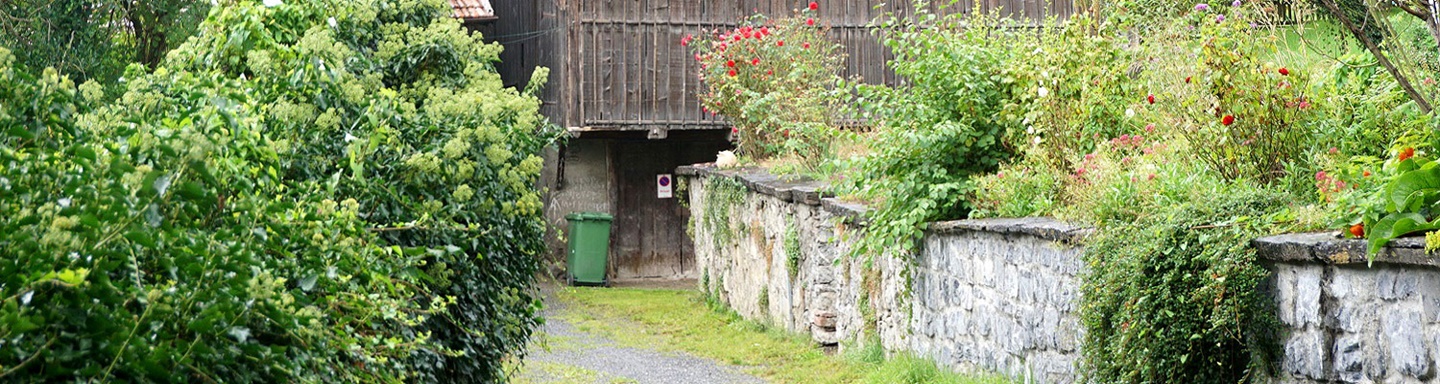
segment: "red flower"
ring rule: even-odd
[[[802,44],[802,49],[808,49],[810,46],[811,45],[807,42],[803,43]]]
[[[767,75],[773,75],[773,70],[767,70]]]
[[[1404,161],[1413,157],[1415,152],[1414,147],[1407,147],[1399,153],[1398,161]]]
[[[732,127],[732,133],[739,133],[738,127]]]
[[[734,70],[732,69],[728,71],[728,75],[732,77],[737,76],[737,72]]]
[[[1154,104],[1155,102],[1155,97],[1153,94],[1149,94],[1147,97],[1147,102],[1148,100],[1149,104]]]
[[[810,2],[809,5],[809,9],[812,11],[818,11],[819,7],[819,6],[818,2]]]
[[[1288,76],[1289,74],[1289,72],[1287,68],[1283,67],[1281,67],[1278,71],[1281,75]]]
[[[752,65],[757,65],[760,63],[760,59],[758,58],[754,58],[751,62]]]
[[[784,41],[782,40],[777,42],[777,46],[783,47],[784,45]]]
[[[727,60],[726,65],[726,66],[731,68],[735,67],[736,63],[735,64],[734,60]]]
[[[1222,124],[1226,126],[1232,125],[1235,121],[1235,117],[1232,115],[1225,115],[1222,119]]]
[[[1363,177],[1369,177],[1371,176],[1371,172],[1369,170],[1365,170],[1364,172],[1363,170]]]
[[[1185,83],[1187,83],[1187,84],[1191,83],[1192,78],[1187,76],[1185,79]]]
[[[1364,237],[1364,227],[1363,223],[1359,223],[1350,227],[1349,230],[1350,234],[1357,238]]]
[[[681,45],[684,46],[688,46],[689,42],[694,38],[690,35],[686,35],[681,41]]]
[[[812,18],[807,18],[807,20],[806,22],[808,26],[814,26],[815,24],[815,20]]]

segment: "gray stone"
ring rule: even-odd
[[[1404,272],[1389,268],[1384,268],[1379,271],[1376,280],[1376,290],[1381,298],[1388,300],[1395,300],[1404,299],[1414,295],[1419,285],[1419,275],[1412,273]]]
[[[1321,282],[1320,271],[1315,269],[1303,269],[1296,272],[1296,293],[1294,313],[1295,325],[1299,326],[1314,325],[1320,324],[1321,316],[1320,317]]]
[[[1401,374],[1416,378],[1429,378],[1432,372],[1429,355],[1423,335],[1423,331],[1420,312],[1414,310],[1389,311],[1384,317],[1384,334],[1387,339],[1392,367]]]
[[[1285,345],[1285,355],[1283,368],[1292,375],[1320,380],[1325,378],[1324,356],[1325,357],[1324,333],[1319,331],[1309,331],[1307,332],[1298,332],[1290,336]]]
[[[1347,382],[1360,382],[1365,376],[1364,368],[1365,358],[1361,337],[1354,335],[1345,335],[1336,339],[1332,355],[1334,359],[1332,365],[1334,372],[1340,380]]]

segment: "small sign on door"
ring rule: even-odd
[[[657,197],[664,199],[673,198],[673,179],[671,174],[661,174],[657,176]]]

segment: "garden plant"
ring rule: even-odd
[[[1431,34],[1432,19],[1406,12],[1361,2],[1341,4],[1353,17],[1374,21],[1357,34],[1323,4],[1294,4],[1296,11],[1320,17],[1283,19],[1272,2],[1242,0],[1222,4],[1133,1],[1102,3],[1065,19],[1013,20],[979,11],[931,13],[929,2],[914,2],[914,13],[881,15],[871,26],[895,58],[887,63],[902,80],[894,85],[845,84],[830,95],[856,107],[874,131],[859,135],[864,150],[856,157],[804,151],[801,156],[827,157],[820,168],[841,198],[864,202],[872,208],[855,255],[902,254],[914,249],[930,222],[963,218],[1051,216],[1095,229],[1083,242],[1086,269],[1078,311],[1084,326],[1082,373],[1095,382],[1261,382],[1274,375],[1277,358],[1275,309],[1259,288],[1268,275],[1249,242],[1258,237],[1289,232],[1327,230],[1344,237],[1366,238],[1373,259],[1391,238],[1440,229],[1440,167],[1433,159],[1439,127],[1427,103],[1437,95],[1437,69],[1414,51],[1439,48]],[[764,110],[717,110],[739,124],[769,118]],[[706,91],[728,87],[724,71],[707,62]],[[1440,235],[1431,235],[1428,248],[1440,248]]]
[[[502,381],[504,360],[518,357],[540,318],[532,287],[545,230],[536,182],[542,163],[538,152],[557,137],[540,116],[534,91],[505,88],[493,68],[501,49],[464,30],[440,1],[266,1],[227,2],[214,8],[195,33],[154,68],[132,63],[113,84],[99,78],[77,85],[54,69],[26,67],[0,47],[0,336],[0,381],[430,382]]]

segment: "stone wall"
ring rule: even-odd
[[[992,371],[1041,383],[1065,383],[1073,380],[1081,328],[1076,310],[1079,296],[1079,274],[1082,268],[1080,249],[1069,243],[1082,230],[1044,218],[972,220],[935,223],[927,233],[915,261],[911,295],[912,331],[907,349],[929,357],[946,366]]]
[[[1373,265],[1367,266],[1364,241],[1355,240],[1341,241],[1328,234],[1293,234],[1260,239],[1255,242],[1273,274],[1270,289],[1276,303],[1277,318],[1290,329],[1283,344],[1285,355],[1282,364],[1284,382],[1366,382],[1389,383],[1437,382],[1437,367],[1440,363],[1440,267],[1436,259],[1423,253],[1423,239],[1410,238],[1397,240],[1379,256]]]
[[[890,351],[907,350],[959,371],[984,370],[1035,383],[1069,383],[1076,380],[1082,330],[1077,314],[1083,249],[1076,245],[1088,231],[1044,218],[973,220],[932,223],[917,254],[866,259],[847,256],[864,223],[862,206],[847,204],[817,192],[823,186],[811,181],[781,179],[759,170],[719,170],[684,166],[675,172],[686,180],[698,268],[707,289],[747,318],[767,321],[810,336],[821,345],[876,338]],[[1423,240],[1399,239],[1383,252],[1373,266],[1367,266],[1362,240],[1337,240],[1333,234],[1294,234],[1255,240],[1264,265],[1275,274],[1263,288],[1275,299],[1284,351],[1277,381],[1289,383],[1374,382],[1389,383],[1440,383],[1440,262],[1423,253]],[[735,204],[707,213],[706,200],[736,182],[743,193]],[[717,241],[718,222],[733,224],[730,241]],[[788,261],[796,250],[794,271]]]

